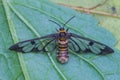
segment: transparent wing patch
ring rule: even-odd
[[[70,41],[72,41],[72,44],[74,44],[74,47],[72,46],[72,47],[70,47],[73,51],[75,51],[75,52],[80,52],[81,51],[81,52],[87,52],[89,51],[95,53],[95,54],[107,54],[107,53],[113,53],[114,51],[109,47],[106,45],[88,38],[85,38],[77,35],[78,35],[71,33],[71,38],[70,38]],[[76,47],[74,48],[74,47]]]
[[[70,49],[75,52],[80,52],[81,50],[79,45],[76,41],[71,38],[69,41],[69,45],[68,43]]]
[[[11,46],[9,49],[12,50],[25,53],[30,52],[34,52],[43,51],[44,52],[49,51],[53,51],[56,47],[56,39],[57,38],[53,37],[53,34],[51,35],[39,38],[37,38],[33,39],[20,42]],[[56,35],[55,33],[54,35]]]

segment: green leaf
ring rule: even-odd
[[[120,8],[119,10],[120,5],[118,0],[89,0],[87,1],[83,0],[85,1],[81,0],[74,0],[76,1],[72,0],[50,0],[57,3],[61,3],[67,6],[67,5],[77,7],[79,6],[81,9],[81,7],[83,8],[79,11],[88,12],[85,8],[90,9],[91,9],[90,14],[91,14],[98,19],[99,23],[99,25],[100,25],[105,28],[109,30],[109,31],[113,33],[117,40],[118,40],[116,45],[114,46],[120,50],[120,35],[119,37],[120,31],[120,26],[119,28],[120,18],[119,20],[120,16]],[[99,5],[98,6],[98,7],[95,6]]]
[[[59,28],[58,26],[48,21],[48,20],[52,20],[56,21],[60,24],[62,25],[69,19],[73,16],[77,16],[67,24],[66,27],[70,29],[69,32],[72,32],[83,36],[88,37],[106,44],[112,47],[116,44],[116,40],[112,34],[108,31],[98,26],[98,22],[95,18],[88,14],[82,14],[68,8],[54,4],[46,0],[2,0],[2,3],[0,0],[0,38],[1,36],[0,41],[1,42],[0,47],[0,79],[3,80],[55,80],[89,80],[87,79],[96,80],[118,80],[120,77],[120,71],[119,67],[120,61],[119,63],[120,57],[120,51],[116,49],[114,54],[111,54],[102,56],[89,53],[78,54],[71,51],[69,52],[70,54],[70,58],[68,63],[66,64],[60,64],[60,63],[56,61],[56,56],[57,50],[55,51],[42,54],[42,52],[36,53],[28,53],[24,54],[8,50],[8,48],[12,45],[17,42],[34,38],[47,35],[53,33],[57,32],[56,28],[60,29]]]

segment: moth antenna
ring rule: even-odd
[[[56,29],[57,32],[60,32],[58,31],[60,30]]]
[[[63,27],[70,21],[76,16],[71,17],[68,21],[66,21],[63,25]]]
[[[54,21],[50,20],[49,21],[54,23],[60,27],[61,29],[61,25]]]

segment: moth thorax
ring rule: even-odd
[[[60,63],[64,63],[68,62],[69,58],[68,51],[62,51],[58,53],[57,58]]]
[[[67,33],[63,31],[64,32],[60,31],[62,32],[59,32],[59,38],[61,38],[65,39],[67,34]]]
[[[61,29],[60,28],[59,33],[65,33],[67,31],[65,29]]]

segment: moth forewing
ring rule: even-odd
[[[19,48],[20,47],[23,47],[27,45],[31,44],[31,42],[27,42],[23,43],[25,42],[22,42],[18,43]]]
[[[100,54],[101,52],[102,51],[98,48],[93,46],[89,46],[89,48],[92,52],[96,54]]]
[[[59,34],[56,33],[54,34],[52,34],[38,38],[36,38],[24,41],[16,43],[16,44],[13,45],[8,49],[12,50],[25,53],[27,52],[31,52],[36,51],[34,52],[43,51],[44,47],[42,44],[42,40],[45,44],[45,42],[47,43],[50,41],[51,40],[55,38],[57,38],[55,37]],[[48,39],[49,39],[48,42],[47,42],[46,41]],[[44,49],[44,51],[45,51],[45,50]]]
[[[104,54],[113,53],[114,52],[113,49],[104,44],[91,39],[83,37],[73,33],[69,33],[75,42],[75,43],[79,44],[79,49],[80,47],[81,52],[85,52],[90,51],[96,54]]]
[[[86,51],[88,49],[88,45],[89,41],[87,41],[84,39],[76,38],[77,41],[80,47],[81,51]]]
[[[68,44],[70,49],[75,52],[80,52],[81,51],[79,45],[81,45],[76,42],[76,40],[75,42],[73,38],[70,38],[69,40],[69,44]]]

